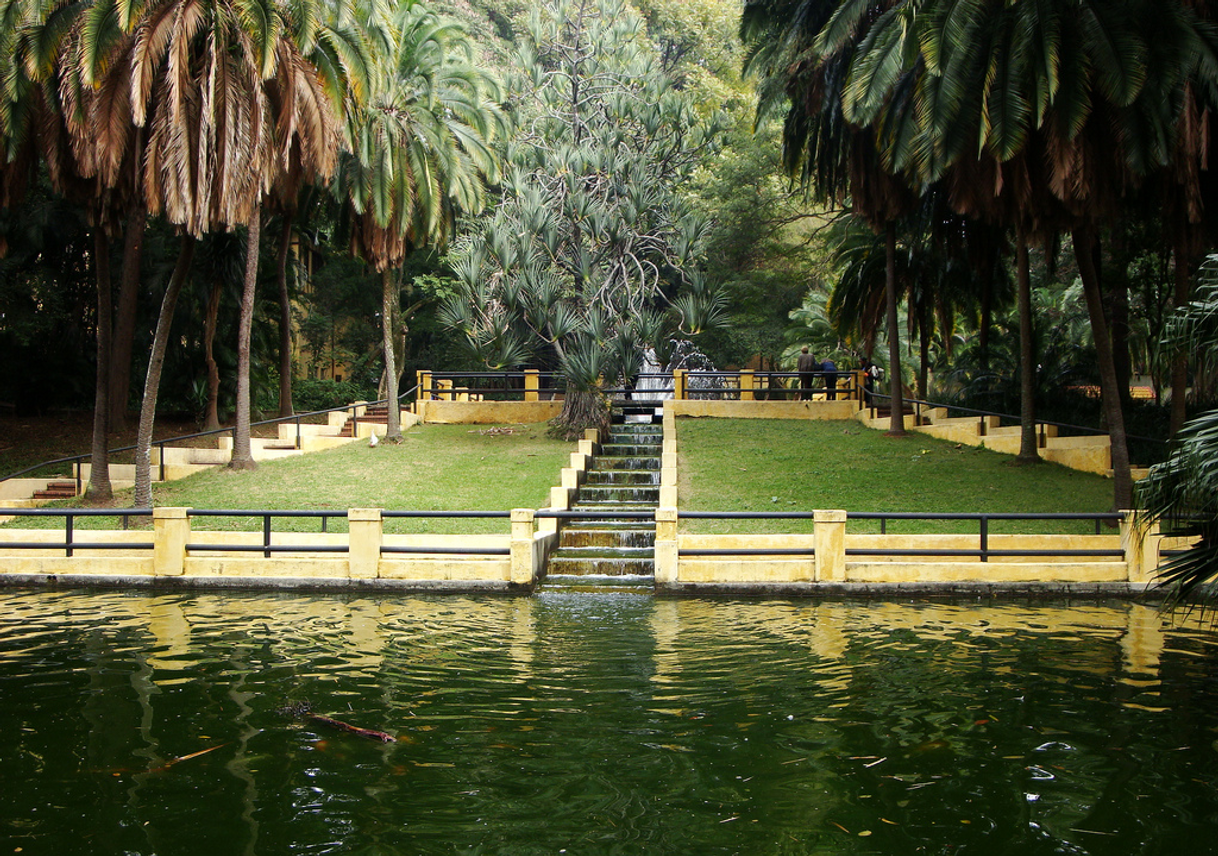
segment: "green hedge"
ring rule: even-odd
[[[293,404],[297,412],[307,412],[325,410],[346,405],[359,400],[371,401],[376,399],[376,389],[365,387],[349,381],[336,381],[329,379],[299,379],[293,382]]]

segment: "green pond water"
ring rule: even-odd
[[[289,594],[131,593],[0,589],[0,853],[51,854],[918,854],[1218,854],[1218,634],[1199,620],[1166,620],[1144,604],[982,605],[936,603],[672,600],[632,594],[554,593],[527,598],[314,596]],[[320,714],[397,737],[382,744],[284,711],[287,703],[306,701]]]

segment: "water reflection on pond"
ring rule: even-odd
[[[1198,621],[1165,622],[1152,607],[1122,603],[1081,606],[782,601],[675,601],[634,595],[554,594],[521,599],[48,592],[0,591],[0,843],[4,852],[116,854],[341,853],[725,853],[1040,854],[1218,853],[1218,635]],[[282,712],[291,701],[309,701],[314,712],[398,737],[385,745]]]

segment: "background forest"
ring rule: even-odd
[[[964,219],[928,193],[892,220],[899,318],[894,327],[886,319],[887,234],[846,195],[827,192],[799,164],[785,95],[792,85],[756,41],[766,25],[794,32],[786,8],[835,6],[727,0],[657,0],[531,3],[485,0],[310,5],[263,2],[8,3],[3,129],[7,156],[0,227],[0,407],[19,412],[91,409],[97,397],[98,329],[106,329],[109,431],[146,409],[150,362],[162,374],[151,408],[215,425],[255,415],[283,414],[383,396],[421,370],[558,367],[569,377],[632,372],[642,348],[690,338],[715,366],[790,369],[801,344],[845,367],[871,359],[898,377],[907,394],[1018,415],[1024,403],[1016,250],[1026,249],[1034,371],[1030,380],[1038,418],[1105,428],[1092,328],[1069,229],[1043,231],[1020,243],[1017,231]],[[1172,212],[1147,200],[1106,219],[1088,256],[1097,264],[1134,463],[1151,463],[1166,451],[1137,437],[1167,437],[1173,357],[1161,343],[1178,290]],[[206,151],[179,128],[214,121],[171,111],[182,68],[168,52],[160,65],[146,55],[155,26],[172,35],[197,15],[179,50],[207,62],[203,29],[249,52],[273,128],[290,130],[267,149],[218,168],[257,119]],[[286,97],[305,62],[320,70],[309,97],[337,104],[332,116]],[[261,181],[234,202],[200,190],[207,168],[232,189],[243,171]],[[1214,378],[1201,364],[1189,376],[1195,409],[1214,399]],[[585,115],[566,110],[556,81],[584,81]],[[1201,230],[1186,251],[1193,269],[1209,236]],[[248,9],[280,23],[254,32]],[[193,171],[195,184],[183,190],[169,178]],[[103,276],[114,308],[98,301]]]

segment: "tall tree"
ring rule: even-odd
[[[706,232],[706,222],[692,215],[675,190],[714,140],[715,124],[704,122],[662,69],[640,18],[619,0],[553,0],[530,13],[515,62],[518,136],[509,148],[502,202],[458,252],[462,292],[445,306],[446,324],[462,333],[474,352],[490,367],[511,368],[531,359],[558,365],[567,383],[558,431],[572,434],[608,421],[600,386],[625,382],[638,372],[644,345],[665,353],[673,330],[693,334],[715,322],[723,306],[696,269]]]
[[[855,56],[866,46],[876,20],[891,15],[899,0],[873,4],[831,2],[824,0],[747,0],[740,29],[748,51],[746,69],[759,76],[759,117],[782,114],[784,159],[787,172],[824,200],[845,202],[886,239],[885,317],[888,325],[890,420],[889,435],[904,435],[904,401],[901,381],[897,300],[896,221],[915,207],[917,194],[889,168],[893,155],[882,150],[882,140],[903,140],[907,147],[915,137],[912,98],[892,98],[883,125],[868,127],[852,122],[844,111],[846,79]],[[901,80],[910,80],[911,71],[891,62],[886,65]]]
[[[451,234],[457,212],[479,213],[484,201],[484,180],[498,181],[499,161],[489,144],[506,130],[506,119],[498,103],[502,96],[498,82],[475,64],[473,43],[464,27],[435,17],[423,4],[408,4],[399,14],[393,28],[393,44],[385,75],[365,108],[352,112],[349,130],[353,145],[344,159],[337,191],[351,214],[350,250],[373,266],[382,276],[382,331],[388,410],[387,439],[393,443],[401,439],[398,391],[400,370],[395,359],[395,339],[401,312],[397,270],[413,250],[428,245],[444,245]]]

